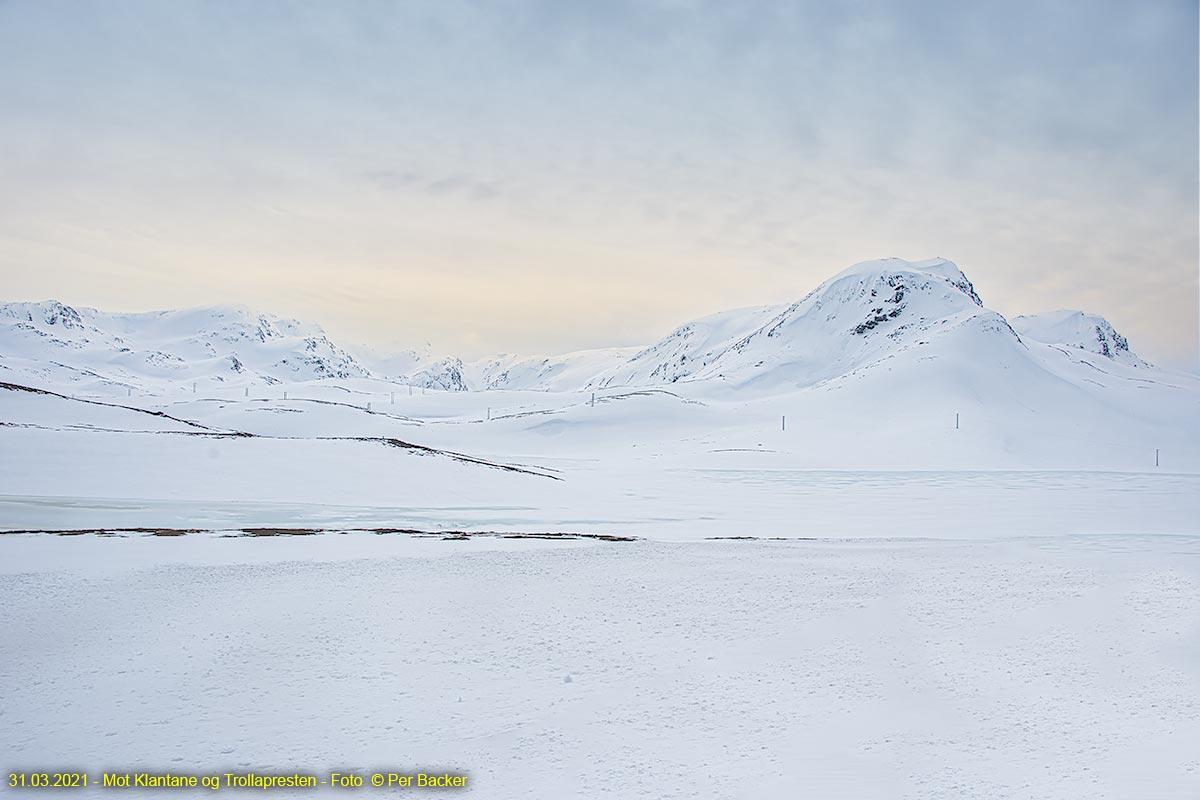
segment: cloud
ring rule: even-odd
[[[623,337],[651,338],[689,317],[731,305],[786,301],[852,261],[882,255],[954,257],[1005,313],[1083,304],[1110,317],[1152,359],[1195,364],[1197,236],[1197,9],[1189,2],[905,3],[533,2],[297,3],[238,5],[136,1],[96,5],[20,0],[0,5],[0,181],[0,275],[9,291],[42,298],[75,286],[86,304],[153,307],[198,299],[273,307],[291,303],[367,338],[395,339],[398,306],[415,341],[509,351],[609,344],[615,324]],[[376,312],[345,297],[378,298],[380,286],[391,294]],[[489,302],[520,310],[519,318],[487,312]]]
[[[410,191],[430,195],[458,195],[480,200],[485,200],[497,197],[501,191],[501,184],[497,181],[489,181],[462,174],[431,176],[410,170],[377,169],[364,172],[362,177],[369,183],[386,191]]]

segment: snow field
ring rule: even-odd
[[[981,541],[614,543],[564,546],[501,541],[467,553],[456,549],[476,542],[423,542],[363,560],[343,560],[311,539],[255,540],[170,540],[74,538],[68,542],[106,549],[107,557],[54,566],[58,537],[0,536],[0,632],[7,654],[1,665],[0,759],[10,768],[65,767],[178,770],[463,770],[470,775],[468,794],[487,798],[704,797],[1013,798],[1194,797],[1200,789],[1200,701],[1200,539],[1194,536],[1103,536]],[[12,571],[14,551],[40,571]]]

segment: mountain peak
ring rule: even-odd
[[[768,389],[807,386],[850,373],[902,351],[943,339],[996,339],[1000,348],[1019,344],[1019,338],[1003,318],[984,307],[972,283],[953,262],[939,258],[913,262],[892,258],[858,262],[834,276],[791,305],[724,312],[679,327],[671,335],[597,377],[593,385],[630,385],[718,379],[731,386],[757,385]]]
[[[163,381],[178,383],[278,382],[327,378],[367,377],[370,373],[349,354],[331,342],[320,327],[261,313],[240,304],[126,314],[109,314],[89,308],[74,309],[56,300],[42,302],[0,304],[0,340],[5,368],[27,370],[40,381],[50,378],[62,383],[90,386],[141,386]]]
[[[36,302],[17,302],[0,304],[0,316],[46,325],[58,325],[65,328],[72,328],[83,327],[83,323],[80,313],[75,309],[57,300],[47,300]]]
[[[1057,310],[1013,317],[1012,325],[1021,335],[1044,344],[1061,345],[1100,355],[1110,359],[1135,366],[1144,366],[1148,364],[1131,351],[1127,338],[1123,336],[1102,316],[1075,310]]]
[[[859,262],[850,266],[827,281],[826,286],[848,278],[874,275],[881,276],[899,273],[913,273],[937,278],[943,280],[969,297],[976,306],[982,307],[983,303],[971,281],[954,262],[940,257],[915,261],[909,261],[894,257]]]

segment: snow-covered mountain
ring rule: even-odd
[[[1015,318],[1013,324],[985,306],[972,283],[956,265],[942,258],[912,262],[894,258],[859,263],[839,273],[793,304],[729,310],[686,323],[649,347],[587,350],[546,357],[500,356],[472,361],[432,355],[427,348],[388,355],[337,346],[320,327],[231,306],[133,314],[112,314],[50,302],[0,304],[0,379],[44,385],[89,388],[205,384],[242,386],[334,379],[366,378],[444,391],[499,389],[553,391],[659,386],[684,382],[712,382],[714,386],[765,393],[792,391],[854,374],[894,359],[944,359],[965,373],[1041,364],[1047,348],[1079,358],[1098,357],[1124,366],[1148,367],[1103,317],[1065,310]]]
[[[559,355],[543,357],[501,356],[472,363],[469,368],[476,387],[489,389],[523,389],[543,391],[573,390],[589,384],[598,375],[625,362],[643,349],[642,347],[620,347],[578,351]]]
[[[447,357],[422,364],[407,375],[394,376],[396,380],[413,386],[448,391],[468,391],[477,387],[464,375],[464,365],[461,359],[454,357]]]
[[[972,284],[954,264],[943,259],[915,262],[889,259],[858,263],[835,276],[798,301],[786,306],[753,308],[721,313],[689,323],[594,380],[595,386],[642,385],[711,379],[737,386],[792,388],[807,386],[848,373],[892,354],[945,338],[961,338],[971,333],[1020,340],[1002,316],[985,308]]]
[[[331,341],[320,327],[256,312],[242,306],[223,306],[132,314],[109,314],[90,308],[74,308],[53,300],[44,302],[0,304],[0,374],[10,378],[25,377],[53,385],[74,385],[82,389],[119,386],[145,387],[159,383],[271,384],[319,379],[367,377],[370,373],[351,355]]]
[[[1100,316],[1073,310],[1060,310],[1016,317],[1012,321],[1013,327],[1025,338],[1046,344],[1066,346],[1101,355],[1109,359],[1134,366],[1149,366],[1131,351],[1127,339],[1118,333],[1106,319]]]

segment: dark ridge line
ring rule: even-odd
[[[219,438],[252,438],[268,440],[311,441],[350,441],[373,442],[417,452],[424,455],[442,455],[457,461],[561,481],[558,476],[535,470],[486,460],[460,453],[419,445],[392,437],[356,437],[350,436],[302,437],[271,436],[241,431],[216,429],[156,411],[151,411],[125,405],[73,398],[51,391],[0,381],[0,388],[57,397],[66,400],[135,411],[170,420],[201,429],[197,431],[117,431],[110,429],[88,428],[73,428],[72,430],[83,432],[109,432],[148,433],[154,435],[186,435]]]
[[[1148,379],[1125,376],[1110,372],[1097,366],[1086,359],[1057,344],[1050,344],[1049,346],[1066,356],[1073,362],[1082,364],[1118,380],[1123,380],[1138,383],[1143,383],[1177,389],[1183,388],[1177,385],[1155,381]],[[1091,356],[1104,356],[1101,354],[1092,352],[1082,348],[1071,348]]]
[[[515,412],[508,414],[493,415],[489,420],[492,421],[507,419],[517,419],[532,416],[561,414],[563,409],[545,409],[539,410],[519,412]]]
[[[702,401],[686,398],[674,392],[665,389],[649,388],[644,389],[636,389],[617,394],[609,395],[595,398],[597,402],[606,402],[612,400],[623,400],[631,397],[648,396],[655,394],[663,394],[677,399],[686,404],[708,405]],[[702,379],[696,379],[696,381],[677,381],[681,383],[696,382]],[[587,404],[586,400],[583,404]]]
[[[319,439],[348,440],[353,441],[376,442],[403,449],[416,451],[422,454],[429,454],[442,455],[464,463],[469,463],[499,469],[543,477],[558,481],[564,480],[558,476],[535,470],[497,462],[493,462],[453,451],[441,450],[408,442],[391,437],[313,437]]]
[[[217,398],[206,398],[205,401],[226,403],[251,402],[267,403],[272,402],[303,402],[350,408],[364,413],[381,416],[418,425],[427,424],[423,420],[402,415],[390,414],[382,411],[370,410],[352,403],[306,398],[289,398],[285,400],[280,398],[236,398],[228,400]]]
[[[405,535],[423,538],[439,538],[445,540],[463,540],[482,537],[489,538],[557,540],[592,540],[616,542],[638,541],[638,537],[609,534],[574,532],[538,532],[431,530],[394,527],[308,528],[294,527],[249,527],[221,529],[129,527],[106,527],[78,529],[40,529],[0,530],[0,535],[35,534],[66,536],[88,535],[111,536],[131,533],[162,537],[177,537],[192,534],[216,533],[225,530],[238,532],[225,534],[222,538],[248,538],[302,536],[336,533],[364,532],[379,535]]]
[[[250,438],[304,440],[304,437],[278,437],[261,435],[238,431],[225,431],[217,429],[207,429],[195,431],[183,430],[149,430],[117,429],[84,425],[67,424],[61,427],[55,427],[32,423],[19,423],[0,421],[0,427],[10,427],[25,428],[55,432],[84,432],[117,433],[143,435],[156,435],[189,436],[207,438]]]
[[[235,434],[240,433],[235,431],[224,431],[170,415],[160,411],[152,411],[126,405],[79,398],[73,398],[54,391],[39,389],[18,384],[0,381],[0,389],[6,389],[12,391],[22,391],[30,393],[57,397],[65,400],[90,404],[106,407],[120,408],[154,416],[207,431],[227,434],[231,433]]]
[[[495,414],[488,419],[473,419],[462,422],[458,420],[446,419],[424,420],[423,424],[479,424],[489,421],[521,418],[540,415],[546,416],[562,414],[570,409],[585,407],[592,404],[588,399],[577,403],[556,408]],[[660,394],[675,398],[682,403],[706,406],[707,404],[698,400],[689,399],[668,390],[651,388],[595,397],[597,404],[611,401],[622,400],[632,397]],[[494,389],[485,389],[484,391],[491,391]],[[535,390],[548,392],[548,390]]]
[[[85,367],[77,367],[55,361],[49,361],[51,365],[60,367],[64,369],[98,379],[104,383],[109,385],[129,388],[131,385],[115,381],[110,378]]]
[[[440,450],[387,437],[361,437],[339,436],[309,437],[270,436],[245,432],[203,431],[137,431],[133,430],[70,426],[62,428],[56,428],[30,423],[15,423],[0,421],[0,427],[12,427],[62,432],[67,431],[89,433],[94,432],[145,435],[189,436],[206,438],[255,439],[278,441],[350,441],[380,444],[415,451],[419,455],[432,455],[443,456],[459,462],[531,475],[561,481],[560,477],[548,473],[562,471],[552,468],[539,466],[535,469],[489,461],[451,451]]]

